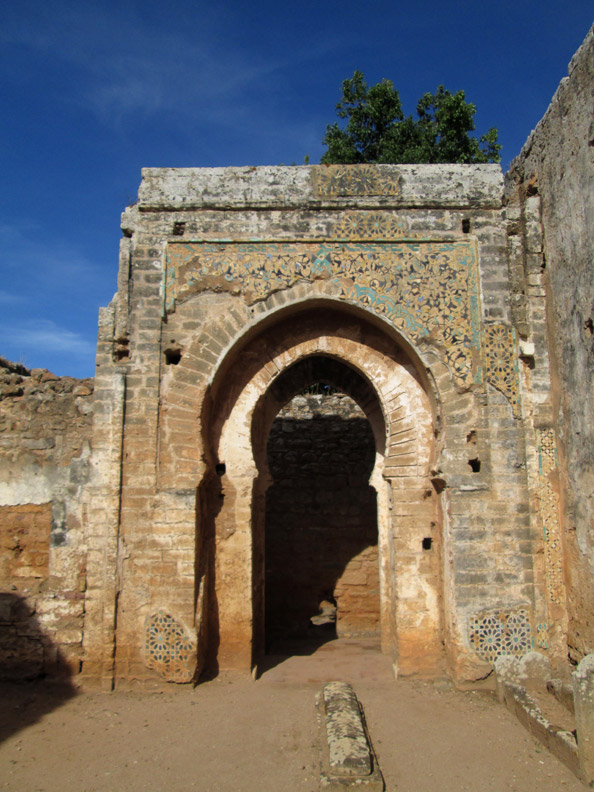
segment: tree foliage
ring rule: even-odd
[[[498,133],[496,128],[492,128],[478,139],[468,133],[474,131],[475,105],[466,101],[462,90],[452,94],[440,84],[435,94],[425,93],[417,104],[417,119],[404,115],[399,95],[391,80],[384,80],[369,88],[361,71],[355,71],[352,78],[342,82],[343,97],[336,107],[339,118],[347,121],[342,127],[337,122],[327,126],[323,142],[328,148],[321,158],[321,163],[388,163],[395,164],[418,163],[476,163],[499,162],[500,145],[497,141]]]

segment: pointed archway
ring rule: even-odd
[[[442,665],[441,517],[439,499],[431,485],[431,463],[435,456],[436,418],[433,411],[431,395],[419,369],[405,348],[360,315],[331,307],[302,306],[297,323],[294,314],[278,317],[276,323],[252,334],[227,355],[212,382],[208,407],[203,413],[203,436],[211,466],[221,472],[210,554],[211,600],[207,611],[216,614],[216,623],[210,624],[209,644],[216,645],[219,668],[250,668],[265,646],[265,586],[266,496],[272,482],[266,458],[266,445],[271,425],[279,411],[300,389],[314,381],[327,380],[350,396],[359,405],[371,427],[375,442],[375,463],[369,481],[376,498],[382,649],[393,657],[404,673],[432,673]],[[325,369],[323,376],[311,370],[317,366]]]
[[[380,584],[378,550],[377,493],[369,481],[378,458],[373,430],[360,403],[374,402],[374,394],[363,378],[345,364],[327,356],[311,356],[300,361],[277,378],[266,395],[266,400],[280,406],[268,433],[265,458],[257,454],[260,486],[266,486],[263,552],[264,573],[254,575],[255,587],[263,586],[263,593],[254,590],[255,602],[263,596],[266,651],[285,646],[291,653],[338,636],[380,637]]]

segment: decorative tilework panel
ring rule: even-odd
[[[545,575],[548,597],[551,602],[560,605],[564,603],[564,587],[561,538],[559,515],[559,496],[552,486],[550,475],[557,468],[556,445],[553,429],[543,429],[537,431],[539,462],[539,473],[538,500],[544,535],[545,567]]]
[[[336,165],[318,166],[311,169],[312,182],[315,193],[319,197],[354,196],[368,196],[379,195],[394,196],[400,193],[400,180],[396,173],[387,174],[374,166],[364,165]]]
[[[492,663],[501,655],[511,655],[519,657],[533,649],[533,641],[529,613],[526,608],[518,608],[513,610],[502,610],[484,611],[474,615],[470,620],[469,627],[469,640],[476,653],[483,659]]]
[[[516,361],[514,332],[511,326],[499,323],[485,324],[485,338],[486,374],[487,380],[507,397],[511,404],[514,417],[519,417],[519,396],[518,373]]]
[[[170,615],[161,609],[149,618],[146,629],[145,651],[147,667],[155,670],[163,677],[170,681],[181,682],[190,682],[193,676],[195,665],[196,648],[179,623]]]
[[[537,637],[536,641],[538,647],[545,650],[548,649],[549,644],[548,641],[548,625],[545,623],[539,623],[536,629]]]
[[[169,311],[174,310],[176,303],[200,291],[229,291],[243,294],[248,304],[265,299],[271,294],[299,282],[330,278],[339,288],[341,298],[361,305],[385,317],[413,341],[424,339],[433,342],[443,353],[459,385],[467,387],[481,378],[479,358],[479,302],[475,245],[472,241],[440,242],[376,242],[333,243],[303,242],[225,243],[207,242],[169,243],[166,261],[166,304]]]
[[[539,474],[546,476],[557,468],[557,458],[555,437],[552,429],[538,430],[539,456]]]

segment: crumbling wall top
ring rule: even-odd
[[[560,114],[563,118],[569,111],[590,119],[591,115],[591,104],[588,100],[588,92],[592,77],[592,53],[594,45],[594,26],[592,26],[581,45],[575,53],[568,65],[568,75],[562,78],[545,113],[536,126],[531,132],[523,146],[521,152],[512,160],[508,174],[512,174],[524,168],[535,144],[541,149],[547,145],[556,144],[554,136],[550,134],[549,128]],[[579,92],[584,89],[584,101],[576,101],[571,92]],[[566,142],[562,137],[557,143],[561,148]],[[591,134],[587,142],[590,146]]]
[[[499,165],[343,165],[236,167],[220,168],[143,168],[138,207],[142,211],[185,210],[203,208],[249,208],[318,207],[328,205],[374,207],[470,207],[497,208],[501,206],[503,178]]]

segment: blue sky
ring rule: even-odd
[[[60,375],[93,376],[98,307],[107,304],[115,292],[120,212],[136,198],[141,167],[287,164],[320,161],[325,124],[333,122],[342,81],[359,68],[370,85],[386,77],[399,89],[405,113],[413,113],[419,96],[443,83],[451,92],[462,89],[477,106],[477,133],[497,125],[505,170],[545,111],[573,53],[583,41],[594,18],[592,0],[524,0],[485,2],[418,0],[414,3],[342,1],[228,2],[124,0],[98,2],[63,0],[7,0],[0,8],[0,151],[3,163],[0,178],[0,355],[32,367],[45,367]]]

